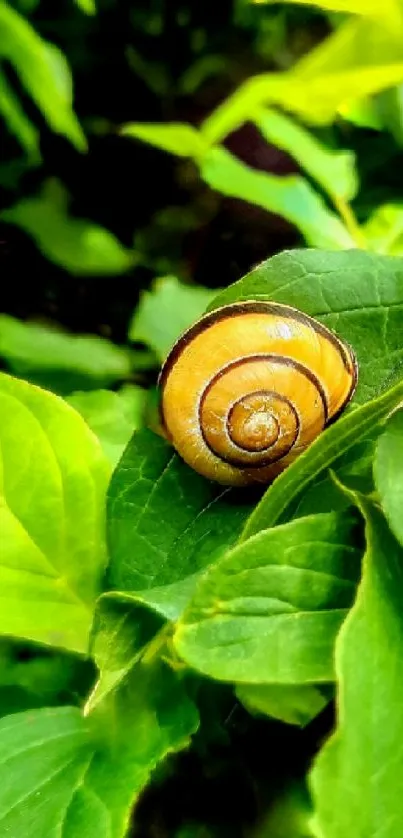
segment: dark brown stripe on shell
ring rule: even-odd
[[[336,421],[337,421],[353,397],[358,383],[358,363],[355,354],[349,345],[348,348],[351,354],[352,369],[351,374],[352,379],[350,389],[345,397],[344,401],[334,415],[327,421],[326,427],[330,426]]]
[[[179,338],[168,355],[162,367],[158,380],[158,386],[163,390],[166,381],[173,366],[184,350],[195,338],[205,330],[224,319],[228,319],[246,314],[270,314],[292,319],[311,327],[317,333],[333,344],[338,351],[347,370],[351,374],[351,368],[356,366],[355,358],[349,347],[348,348],[328,329],[313,318],[296,309],[279,303],[262,301],[255,301],[251,300],[224,306],[202,317]]]
[[[218,381],[222,377],[229,371],[248,363],[260,362],[265,361],[276,364],[291,367],[299,372],[313,384],[321,399],[324,412],[324,427],[327,423],[328,413],[328,408],[325,393],[317,377],[307,368],[295,360],[285,356],[266,354],[259,354],[255,355],[251,355],[238,359],[222,368],[218,372],[208,383],[202,394],[199,404],[198,413],[198,418],[201,434],[206,445],[213,454],[224,462],[238,467],[247,468],[257,468],[272,464],[287,455],[282,453],[281,457],[263,459],[258,461],[249,463],[241,462],[235,458],[223,458],[214,451],[209,444],[204,434],[201,419],[201,414],[204,402],[208,394]],[[298,433],[300,427],[299,418],[297,414],[298,423]],[[298,434],[289,450],[293,447],[298,436]]]

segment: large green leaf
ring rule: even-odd
[[[0,0],[0,56],[12,64],[24,87],[44,116],[53,130],[65,136],[80,150],[86,149],[86,140],[72,107],[72,84],[69,68],[63,54],[53,45],[47,43],[36,33],[27,20],[7,3]]]
[[[49,259],[75,276],[119,274],[128,270],[136,262],[134,253],[125,249],[110,231],[88,220],[70,216],[68,210],[68,201],[65,191],[58,182],[49,181],[39,195],[26,197],[10,208],[1,213],[2,219],[19,227],[32,237],[43,254]]]
[[[262,532],[230,551],[202,576],[189,606],[178,624],[174,637],[175,649],[188,665],[213,678],[240,683],[299,684],[331,681],[333,677],[333,646],[336,635],[353,599],[360,570],[360,549],[355,546],[356,520],[344,514],[329,513],[305,518]]]
[[[349,200],[356,194],[358,185],[354,154],[350,151],[333,150],[325,146],[309,132],[288,116],[269,108],[260,108],[257,113],[254,120],[261,133],[269,142],[286,151],[332,196],[337,195]]]
[[[388,380],[400,367],[403,361],[403,260],[366,253],[360,250],[339,253],[310,250],[296,250],[282,253],[263,263],[215,298],[210,308],[245,299],[268,299],[293,306],[318,319],[351,345],[358,359],[359,379],[355,402],[365,402],[384,389]]]
[[[117,392],[106,390],[95,390],[87,392],[77,392],[68,397],[67,401],[81,414],[91,429],[97,436],[108,459],[114,467],[120,458],[134,430],[143,426],[146,397],[146,390],[133,385],[127,385]]]
[[[224,148],[213,148],[203,158],[201,166],[202,177],[210,187],[230,197],[239,198],[286,218],[300,229],[308,243],[324,248],[342,249],[355,247],[354,240],[337,216],[328,209],[323,199],[310,185],[305,179],[298,175],[279,176],[257,171],[247,166]]]
[[[110,556],[109,577],[112,588],[125,591],[140,591],[181,581],[215,560],[226,548],[234,543],[247,516],[252,508],[254,496],[251,492],[236,492],[207,481],[183,463],[164,440],[147,430],[135,433],[113,475],[108,492],[108,537]]]
[[[46,709],[9,716],[0,721],[0,763],[8,766],[0,787],[0,820],[2,831],[10,838],[76,838],[80,835],[90,838],[123,838],[127,833],[131,809],[155,767],[168,753],[185,747],[197,726],[197,712],[172,673],[166,668],[151,666],[137,669],[136,676],[119,691],[114,702],[105,707],[101,716],[85,721],[75,708]]]
[[[399,410],[392,415],[378,441],[374,463],[375,482],[384,513],[396,538],[403,546],[403,411]]]
[[[86,652],[93,608],[106,562],[104,539],[104,506],[106,487],[110,469],[95,437],[78,414],[58,397],[26,383],[0,374],[0,450],[1,454],[0,557],[0,633],[29,639],[82,652]]]
[[[356,602],[340,632],[336,645],[336,669],[339,688],[338,701],[338,725],[335,733],[321,751],[312,772],[311,783],[316,811],[315,834],[329,838],[342,838],[353,833],[356,838],[365,838],[376,835],[383,838],[401,838],[403,826],[401,795],[403,764],[400,745],[403,737],[403,717],[401,711],[402,677],[399,662],[403,653],[403,625],[401,604],[403,591],[403,553],[388,528],[379,510],[361,502],[367,518],[367,549],[363,565],[363,576]]]
[[[129,331],[129,339],[133,341],[140,341],[151,347],[160,361],[164,360],[169,350],[182,332],[196,321],[202,314],[215,295],[215,291],[199,286],[186,286],[173,276],[168,276],[157,279],[152,290],[143,292],[139,304],[134,312]]]
[[[248,519],[241,538],[246,539],[255,533],[272,526],[290,512],[296,500],[300,498],[316,477],[333,465],[338,458],[354,447],[361,438],[366,438],[376,425],[388,416],[403,400],[403,380],[378,398],[341,418],[338,422],[323,432],[304,453],[275,480]]]

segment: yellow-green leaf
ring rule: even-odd
[[[106,486],[110,473],[110,468],[97,440],[80,416],[60,398],[25,382],[0,374],[0,633],[86,653],[94,606],[106,562],[104,531],[104,510]]]
[[[175,155],[186,157],[197,157],[203,154],[206,149],[206,145],[203,140],[199,131],[190,125],[182,123],[164,123],[160,124],[150,123],[129,123],[121,127],[120,133],[125,136],[136,138],[148,143]]]

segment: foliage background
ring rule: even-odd
[[[401,8],[391,0],[373,11],[371,4],[334,2],[308,5],[220,0],[201,3],[183,0],[59,0],[16,0],[0,3],[0,113],[2,117],[0,175],[0,354],[2,369],[62,394],[80,411],[99,436],[110,462],[116,463],[135,426],[155,423],[155,384],[160,362],[177,334],[206,308],[216,290],[224,289],[268,256],[305,244],[323,246],[323,235],[333,235],[333,216],[339,225],[330,244],[337,248],[356,246],[386,254],[403,254],[402,86],[403,61]],[[249,715],[229,688],[207,681],[196,685],[204,735],[196,735],[191,749],[160,767],[137,808],[133,834],[147,838],[213,838],[217,835],[301,838],[308,835],[309,803],[303,776],[334,721],[332,704],[303,729]],[[81,705],[94,678],[94,666],[63,653],[46,651],[23,642],[4,642],[0,666],[0,712],[70,703]],[[305,107],[291,85],[277,97],[249,95],[240,117],[234,117],[232,94],[253,76],[288,71],[333,39],[332,44],[308,81]],[[208,117],[223,104],[229,128],[208,147]],[[338,87],[337,76],[348,70],[333,112],[324,117],[319,103]],[[161,123],[187,124],[198,130],[172,137],[168,154]],[[262,125],[265,112],[272,132],[275,119],[267,107],[292,121],[277,124],[277,139]],[[308,150],[293,129],[309,131]],[[154,126],[143,142],[140,123]],[[308,238],[306,234],[307,207],[312,208]],[[277,179],[256,181],[255,173]],[[352,76],[361,73],[354,89]]]
[[[93,270],[91,282],[69,275],[63,270],[64,250],[78,249],[74,238],[68,247],[68,226],[60,231],[58,266],[48,260],[37,245],[19,229],[3,221],[1,229],[1,309],[17,317],[53,320],[74,331],[101,334],[121,343],[126,341],[129,317],[141,291],[155,276],[174,273],[183,279],[211,287],[226,286],[264,258],[300,241],[299,233],[281,218],[233,198],[223,197],[204,186],[192,162],[174,158],[140,142],[118,135],[119,126],[127,122],[181,121],[197,125],[244,80],[256,73],[286,69],[331,31],[330,16],[314,8],[278,4],[273,7],[226,0],[219,4],[183,2],[119,2],[100,0],[95,16],[83,14],[80,4],[65,0],[56,7],[49,1],[15,0],[14,7],[31,21],[37,33],[64,50],[74,78],[74,109],[88,137],[88,154],[78,150],[68,139],[55,133],[29,97],[10,62],[3,62],[3,71],[40,136],[41,165],[30,165],[17,136],[3,127],[1,181],[3,210],[36,193],[51,179],[50,207],[57,201],[56,183],[69,192],[71,217],[87,218],[111,231],[126,249],[140,250],[139,264],[117,277],[114,270]],[[356,128],[345,122],[318,131],[330,145],[357,149],[362,186],[356,208],[359,218],[366,219],[375,206],[400,198],[402,174],[398,162],[400,149],[391,134]],[[265,141],[252,123],[247,123],[229,136],[225,145],[254,169],[282,175],[299,170],[288,154]],[[77,255],[77,273],[86,272]]]

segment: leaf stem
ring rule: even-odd
[[[140,658],[141,662],[144,664],[150,663],[161,650],[166,642],[173,629],[172,623],[168,621],[161,628],[152,639],[145,647],[144,651]]]
[[[364,235],[360,227],[353,211],[349,203],[339,195],[333,193],[332,197],[336,208],[350,234],[359,248],[362,249],[367,249],[367,243]]]

